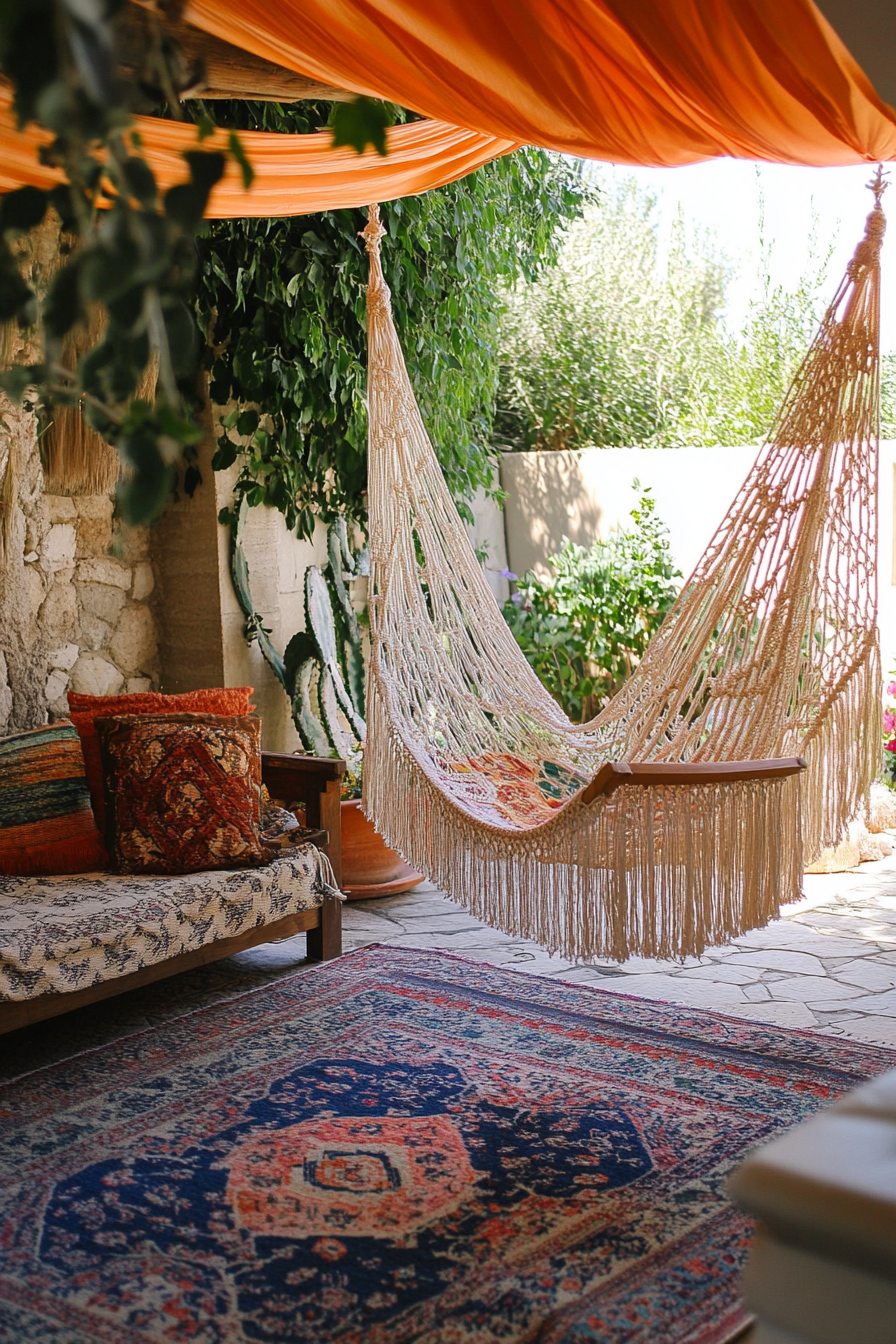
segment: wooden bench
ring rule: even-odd
[[[260,945],[307,933],[307,959],[317,961],[339,957],[342,949],[341,901],[326,898],[321,905],[251,929],[233,937],[216,939],[201,947],[134,972],[67,993],[46,993],[29,1000],[0,1001],[0,1034],[79,1008]],[[273,798],[302,809],[306,826],[317,832],[309,838],[330,860],[338,887],[341,881],[340,782],[345,770],[345,762],[335,759],[262,752],[262,778]]]

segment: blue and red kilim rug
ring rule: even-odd
[[[0,1090],[0,1340],[61,1344],[300,1342],[304,1344],[484,1344],[524,1341],[540,1344],[722,1344],[747,1320],[738,1302],[738,1276],[750,1235],[749,1222],[724,1200],[725,1177],[747,1150],[893,1062],[889,1052],[506,971],[432,952],[376,947],[28,1075]]]

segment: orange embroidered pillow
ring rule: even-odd
[[[100,870],[106,866],[107,858],[91,808],[80,741],[73,723],[64,721],[0,739],[0,875],[70,874]]]
[[[144,692],[111,696],[93,696],[69,692],[68,701],[72,720],[81,738],[86,775],[96,823],[101,835],[105,835],[105,803],[99,746],[93,724],[98,717],[175,713],[185,712],[220,715],[248,715],[253,708],[248,702],[254,690],[250,687],[231,688],[212,688],[168,695],[157,692]]]
[[[170,874],[255,865],[267,862],[271,856],[261,837],[261,720],[248,716],[217,716],[186,714],[119,716],[95,720],[101,754],[107,809],[107,843],[113,866],[118,872]]]

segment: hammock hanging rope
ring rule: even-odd
[[[573,957],[687,956],[764,924],[800,892],[803,858],[838,840],[878,770],[881,683],[876,623],[877,441],[879,418],[879,255],[885,226],[879,173],[866,231],[779,413],[774,429],[703,557],[630,679],[590,724],[573,725],[538,681],[498,609],[447,488],[408,379],[380,263],[381,224],[374,206],[364,236],[369,254],[369,455],[371,659],[363,808],[402,857],[485,922]]]

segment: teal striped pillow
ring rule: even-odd
[[[75,726],[68,720],[0,738],[0,875],[67,874],[94,871],[106,867],[107,857],[92,813],[80,740]]]

